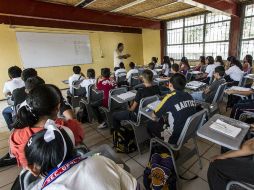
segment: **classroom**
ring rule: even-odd
[[[254,0],[0,0],[0,90],[0,165],[0,190],[141,190],[254,190],[254,70],[253,66],[254,46]]]

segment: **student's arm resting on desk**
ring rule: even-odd
[[[230,90],[229,90],[225,91],[225,92],[230,95],[231,94],[237,94],[247,96],[254,94],[254,90],[244,91]]]
[[[131,111],[131,112],[135,110],[138,105],[138,104],[135,100],[131,106],[130,106],[128,110]]]
[[[218,156],[215,156],[213,159],[212,157],[212,162],[213,160],[222,159],[226,159],[240,157],[249,156],[254,154],[254,138],[250,139],[243,144],[240,150],[232,151],[230,151]]]

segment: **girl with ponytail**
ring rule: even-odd
[[[74,135],[75,139],[75,144],[81,143],[84,137],[83,130],[80,123],[75,120],[65,120],[57,118],[58,113],[60,109],[60,105],[61,97],[59,93],[57,88],[53,85],[45,84],[47,85],[40,85],[36,87],[30,91],[25,104],[18,111],[17,118],[13,125],[14,129],[10,137],[10,151],[13,156],[17,159],[18,166],[27,167],[27,161],[25,157],[24,150],[26,144],[31,136],[36,133],[44,129],[44,126],[48,119],[52,120],[61,127],[64,126],[70,129]]]

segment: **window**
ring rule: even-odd
[[[244,57],[247,53],[248,54],[254,55],[254,4],[250,5],[247,5],[245,9],[245,14],[243,23],[243,27],[241,41],[241,50],[240,57],[242,61]]]
[[[167,55],[176,59],[181,59],[182,56],[186,56],[188,59],[197,60],[202,55],[208,56],[209,55],[215,56],[220,55],[225,59],[227,58],[228,54],[229,39],[230,23],[230,17],[224,15],[213,13],[207,13],[201,15],[185,18],[167,22]]]

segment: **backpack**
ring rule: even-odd
[[[81,106],[77,114],[77,120],[82,123],[90,122],[89,121],[88,114],[87,110],[85,106]]]
[[[129,126],[123,126],[125,127],[120,127],[120,128],[113,131],[113,139],[114,149],[119,153],[131,153],[137,150],[136,143],[135,145],[134,138],[134,133],[133,129]]]
[[[177,178],[175,172],[172,159],[170,155],[166,153],[154,153],[151,157],[150,161],[144,171],[144,173],[143,182],[146,189],[147,190],[176,190],[176,182]]]

